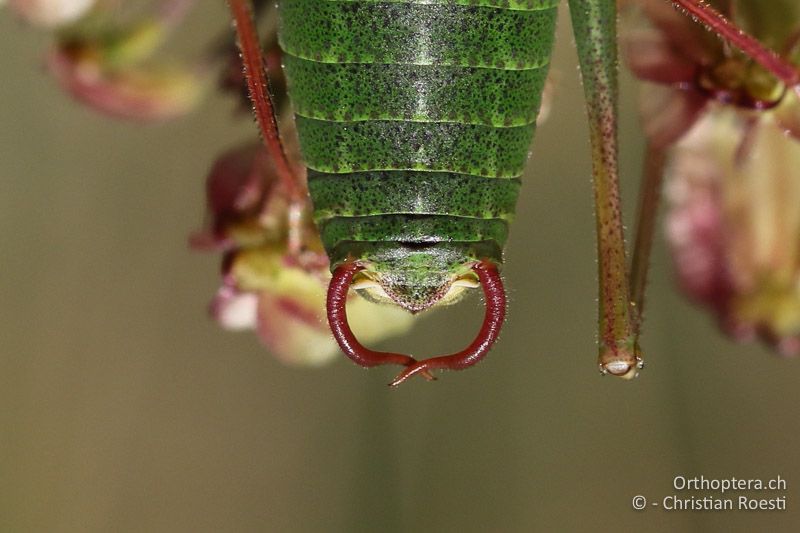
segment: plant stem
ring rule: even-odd
[[[631,260],[630,279],[630,292],[635,311],[636,325],[636,334],[641,333],[641,326],[643,318],[645,294],[654,232],[658,214],[666,153],[663,148],[658,148],[648,143],[646,148],[642,182],[640,192],[636,223],[636,236]]]
[[[250,2],[243,0],[229,0],[229,5],[233,16],[240,49],[246,81],[255,116],[264,144],[289,195],[296,202],[301,202],[305,195],[304,188],[293,170],[284,150],[277,124],[264,61],[252,16],[252,7]]]
[[[748,34],[703,0],[672,0],[673,5],[685,11],[704,25],[713,32],[727,40],[779,79],[787,86],[800,92],[800,69],[780,57],[777,53],[761,44],[757,39]]]

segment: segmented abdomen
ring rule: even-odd
[[[329,254],[338,246],[356,241],[451,242],[494,241],[500,249],[505,242],[532,136],[551,51],[558,0],[401,0],[377,2],[373,0],[282,0],[280,39],[303,155],[309,170],[309,187],[322,239]]]

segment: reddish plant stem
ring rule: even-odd
[[[764,46],[756,39],[745,32],[728,19],[724,15],[702,0],[672,0],[673,5],[685,11],[704,25],[710,30],[727,40],[779,79],[787,86],[799,91],[800,81],[800,70],[773,51]]]
[[[639,197],[639,202],[637,210],[636,233],[630,269],[630,292],[634,310],[635,330],[636,334],[640,334],[643,317],[645,293],[654,233],[658,214],[666,153],[664,149],[648,144],[646,148],[642,182]]]
[[[245,77],[256,120],[258,124],[264,144],[275,165],[276,171],[293,201],[300,204],[305,196],[305,191],[294,171],[285,153],[278,128],[269,87],[269,82],[261,49],[252,16],[251,2],[240,0],[229,0],[228,2],[233,16],[240,49]]]

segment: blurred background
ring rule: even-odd
[[[555,61],[557,88],[550,119],[539,129],[508,248],[504,273],[511,300],[508,320],[499,344],[483,364],[466,372],[445,374],[434,384],[415,379],[394,391],[385,387],[395,369],[362,370],[342,358],[322,370],[284,367],[261,346],[254,334],[224,332],[206,316],[207,305],[219,284],[219,256],[189,251],[186,237],[203,223],[205,175],[218,153],[255,137],[252,121],[235,113],[232,99],[215,94],[193,115],[159,126],[139,126],[104,118],[71,101],[41,67],[49,35],[24,26],[8,13],[0,15],[0,303],[0,531],[587,531],[610,530],[687,531],[796,531],[800,521],[800,456],[797,452],[800,366],[796,360],[781,360],[758,345],[737,346],[719,335],[711,317],[688,304],[674,289],[670,262],[659,233],[653,265],[643,346],[648,367],[632,383],[598,376],[596,364],[596,271],[588,141],[568,17],[562,12]],[[677,477],[786,479],[787,511],[762,512],[632,510],[631,498],[638,493],[655,502],[675,492],[671,482]],[[422,318],[409,335],[382,343],[383,348],[420,353],[442,353],[468,343],[483,317],[479,297],[464,304]],[[622,169],[627,221],[631,225],[643,145],[635,113],[636,88],[627,78],[623,93]],[[194,11],[177,37],[185,50],[228,25],[224,4],[207,2]],[[706,493],[683,491],[682,498]]]

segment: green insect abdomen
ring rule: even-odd
[[[497,263],[513,216],[521,175],[527,158],[551,52],[558,0],[462,0],[376,1],[282,0],[280,39],[303,155],[309,170],[309,187],[324,245],[333,262],[375,243],[486,243]]]

